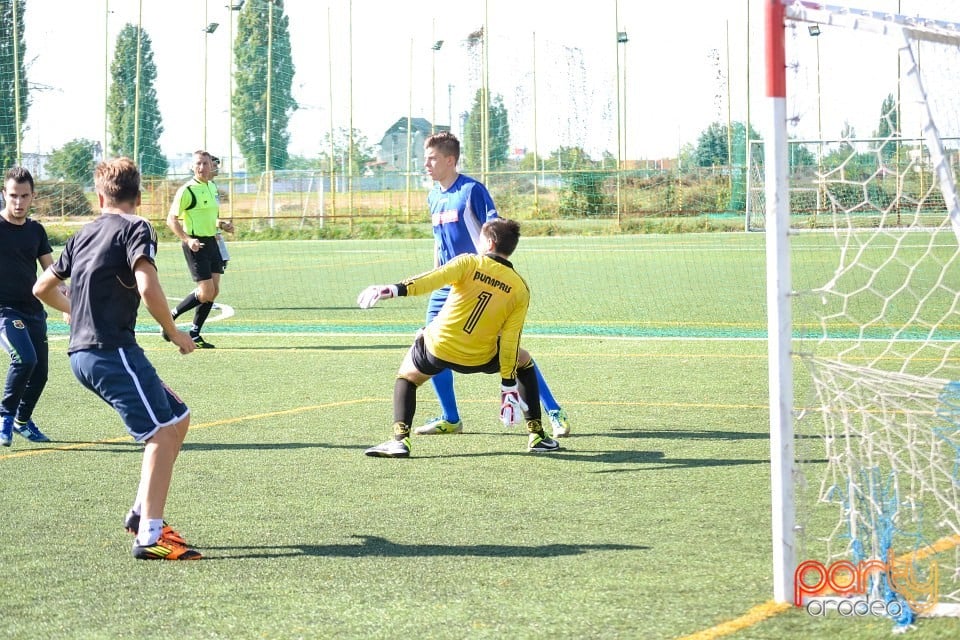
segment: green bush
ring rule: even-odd
[[[36,182],[36,197],[33,204],[33,215],[42,218],[78,216],[89,216],[94,215],[94,211],[82,185],[76,183],[60,182]]]

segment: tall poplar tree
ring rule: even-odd
[[[901,147],[901,135],[899,123],[899,111],[896,100],[891,92],[883,101],[881,108],[881,114],[878,127],[874,134],[876,138],[894,141],[884,143],[881,149],[881,155],[884,161],[889,162],[896,158]]]
[[[29,107],[27,84],[24,61],[25,55],[24,22],[25,0],[0,0],[0,167],[9,167],[17,163],[17,143],[22,137]],[[16,21],[14,21],[14,2],[16,2]]]
[[[108,95],[108,124],[110,131],[110,153],[115,156],[128,156],[138,163],[142,174],[148,176],[165,176],[169,165],[158,144],[163,128],[154,84],[157,76],[156,66],[154,62],[151,41],[147,33],[128,23],[123,28],[118,36],[111,72],[112,83]],[[137,62],[138,30],[140,50],[140,74],[139,99],[137,95]],[[140,123],[135,127],[135,113]]]
[[[248,172],[257,173],[268,169],[272,170],[285,169],[289,156],[289,118],[298,106],[292,95],[294,69],[289,34],[289,19],[284,13],[284,0],[247,0],[239,15],[236,40],[234,45],[235,71],[235,89],[232,99],[234,119],[232,125],[235,138],[246,161]],[[269,163],[267,159],[268,130],[269,134]]]
[[[497,95],[492,100],[488,110],[489,123],[488,136],[488,167],[492,170],[502,168],[508,160],[510,148],[510,132],[507,111],[501,95]],[[466,121],[463,141],[465,165],[470,171],[477,171],[481,169],[482,151],[482,131],[483,121],[482,98],[483,92],[481,88],[476,94],[474,102]]]

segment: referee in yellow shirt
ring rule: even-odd
[[[190,333],[197,348],[215,348],[202,338],[200,332],[220,291],[220,279],[224,271],[224,264],[216,237],[218,230],[233,231],[232,222],[219,220],[219,196],[216,185],[212,180],[215,169],[211,154],[202,149],[193,153],[193,177],[175,193],[167,219],[167,226],[180,239],[184,255],[193,280],[198,286],[177,305],[173,313],[174,320],[191,309],[196,309]]]
[[[519,224],[513,220],[495,219],[485,223],[481,230],[481,253],[464,254],[429,272],[406,279],[395,285],[372,285],[360,293],[358,303],[361,308],[370,308],[381,299],[411,295],[424,295],[444,286],[451,285],[450,295],[436,318],[420,332],[400,366],[394,388],[394,438],[364,452],[370,457],[410,457],[410,427],[415,413],[417,388],[433,376],[446,369],[464,373],[501,374],[501,420],[508,426],[518,424],[523,416],[529,433],[528,452],[551,452],[559,449],[559,444],[544,434],[537,379],[531,355],[519,346],[530,298],[529,288],[508,259],[518,245],[520,234]]]

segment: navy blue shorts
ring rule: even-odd
[[[111,349],[94,349],[79,351],[70,354],[71,367],[78,380],[116,410],[120,415],[128,432],[138,442],[146,441],[154,435],[160,428],[178,423],[189,414],[189,409],[181,399],[162,382],[153,366],[147,359],[140,346]]]

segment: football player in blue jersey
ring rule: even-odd
[[[498,217],[495,205],[485,185],[469,176],[459,173],[457,169],[460,153],[460,142],[451,132],[438,132],[425,140],[425,170],[436,183],[427,198],[432,221],[435,243],[435,267],[442,266],[460,254],[478,254],[481,248],[480,231],[484,223]],[[414,433],[422,435],[461,433],[463,428],[456,401],[452,370],[447,369],[430,379],[440,403],[442,415],[415,429]],[[554,438],[568,436],[570,429],[567,415],[553,396],[538,367],[535,367],[541,400],[551,424]],[[444,287],[433,292],[429,301],[426,317],[427,325],[435,318],[449,295],[450,287]]]

